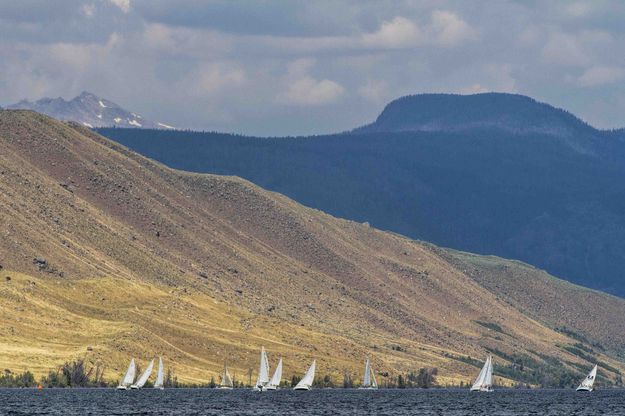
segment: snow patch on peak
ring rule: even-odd
[[[11,109],[30,109],[61,120],[73,121],[89,128],[114,127],[162,129],[176,129],[166,124],[154,122],[137,113],[128,111],[111,101],[88,92],[84,91],[79,95],[68,101],[62,98],[42,98],[33,103],[25,100],[7,107]]]

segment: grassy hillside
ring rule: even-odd
[[[621,277],[625,264],[625,195],[622,185],[625,181],[625,145],[619,132],[603,132],[586,125],[570,114],[526,97],[507,94],[450,95],[426,94],[399,99],[389,104],[375,123],[348,133],[326,136],[287,138],[257,138],[214,133],[145,131],[110,129],[101,132],[138,152],[175,168],[193,171],[240,176],[260,186],[286,195],[303,204],[343,218],[369,223],[375,227],[460,250],[522,260],[575,283],[625,297],[625,281]]]
[[[556,313],[533,300],[561,292],[562,282],[519,263],[478,257],[452,252],[306,208],[281,195],[266,191],[240,178],[179,172],[151,161],[88,130],[27,111],[0,111],[0,294],[0,365],[17,371],[29,368],[39,373],[77,356],[104,363],[107,378],[118,378],[132,356],[144,362],[156,354],[162,355],[183,381],[200,382],[217,375],[226,360],[240,378],[255,366],[261,344],[267,348],[274,366],[279,354],[285,358],[285,378],[304,371],[311,359],[318,359],[318,375],[329,374],[339,383],[345,370],[359,378],[365,355],[371,355],[376,372],[394,375],[423,367],[437,366],[441,383],[467,382],[475,375],[486,352],[494,353],[499,382],[545,382],[566,376],[576,379],[595,361],[600,361],[603,383],[615,382],[625,366],[618,353],[625,345],[615,334],[624,333],[625,300],[569,285]],[[582,315],[580,307],[602,325],[595,326],[569,317]],[[524,298],[518,285],[528,288]]]

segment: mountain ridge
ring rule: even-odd
[[[151,121],[136,113],[128,111],[117,104],[87,91],[83,91],[82,93],[70,100],[66,100],[61,97],[55,98],[42,98],[33,102],[24,100],[6,107],[8,109],[25,109],[39,112],[60,120],[76,122],[90,128],[105,127],[118,127],[164,129],[173,129],[175,128],[163,123]]]
[[[489,352],[495,355],[497,381],[508,385],[515,381],[537,384],[554,380],[566,386],[576,383],[592,360],[601,362],[602,384],[615,383],[625,364],[617,354],[625,345],[618,335],[625,330],[625,300],[564,283],[540,271],[508,261],[453,252],[378,230],[364,224],[338,219],[238,178],[174,171],[74,123],[62,123],[30,111],[0,111],[0,246],[2,269],[0,317],[0,364],[8,368],[28,368],[40,374],[76,356],[104,364],[107,379],[120,376],[130,357],[142,360],[162,354],[182,381],[204,382],[221,371],[225,360],[239,376],[255,366],[260,345],[285,358],[285,378],[301,372],[313,357],[318,359],[319,375],[330,374],[337,383],[345,372],[360,374],[364,355],[370,355],[377,371],[393,376],[420,367],[438,367],[440,384],[468,382],[480,368],[479,358]],[[556,299],[562,313],[557,316],[536,306]],[[578,304],[584,304],[591,320],[578,320]],[[504,274],[515,276],[496,285],[485,284]],[[532,296],[519,296],[518,285],[529,287]],[[576,343],[593,352],[580,357]],[[518,371],[518,361],[534,371]]]
[[[519,134],[535,133],[554,136],[571,135],[573,129],[587,134],[598,133],[599,131],[567,111],[536,100],[526,95],[489,92],[476,94],[451,94],[429,93],[404,96],[390,102],[373,123],[353,129],[355,133],[374,132],[443,131],[452,132],[480,128],[496,128]]]
[[[619,244],[625,237],[624,193],[621,186],[625,178],[625,142],[621,130],[605,131],[594,129],[568,113],[524,96],[500,94],[482,94],[474,96],[434,95],[406,97],[408,105],[397,110],[393,101],[376,126],[341,134],[290,138],[262,138],[214,133],[99,130],[105,135],[145,155],[178,169],[240,176],[268,189],[282,193],[304,204],[343,218],[370,223],[376,227],[455,249],[522,260],[579,284],[625,297],[625,284],[619,276],[625,265],[625,251]],[[499,118],[485,110],[493,108],[510,115],[514,128],[501,128],[488,122]],[[472,126],[462,111],[469,105],[479,122]],[[510,102],[532,107],[526,111],[510,111]],[[439,114],[449,101],[460,100],[447,114]],[[540,127],[550,125],[550,120],[571,125],[552,129]],[[415,116],[404,125],[403,113],[409,110]],[[419,101],[424,112],[414,112],[414,100]],[[423,126],[434,126],[436,131],[422,131]],[[540,114],[536,124],[528,114]],[[529,123],[527,127],[515,128],[523,123]],[[446,120],[444,125],[431,120]],[[495,103],[483,104],[494,97]],[[422,129],[415,132],[403,127]],[[433,98],[437,106],[428,105]]]

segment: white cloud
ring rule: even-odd
[[[603,54],[606,51],[614,50],[618,43],[610,33],[602,30],[581,30],[576,32],[567,32],[553,31],[548,37],[548,39],[542,50],[542,56],[548,63],[565,66],[576,67],[587,67],[594,63],[603,55],[608,57],[612,56]]]
[[[547,62],[567,66],[586,66],[589,62],[589,56],[584,50],[580,40],[574,35],[563,33],[556,33],[551,35],[542,50],[542,55]]]
[[[288,66],[287,75],[285,78],[287,86],[285,91],[277,95],[277,102],[284,104],[292,104],[306,106],[315,106],[327,104],[335,101],[345,93],[345,88],[337,82],[327,79],[316,79],[307,73],[315,63],[315,59],[303,58],[291,62]]]
[[[441,45],[448,46],[454,46],[462,43],[468,40],[474,40],[477,36],[476,31],[463,20],[455,14],[449,11],[441,10],[432,11],[430,29],[432,33],[432,41]]]
[[[362,41],[365,46],[387,48],[401,48],[415,46],[423,41],[421,31],[415,22],[400,16],[398,16],[389,21],[384,21],[376,32],[363,35]]]
[[[191,96],[200,97],[213,96],[216,94],[227,90],[231,92],[236,88],[243,86],[247,81],[245,70],[235,64],[219,62],[208,62],[199,65],[196,69],[183,78],[177,85],[177,89],[184,91]]]
[[[362,35],[361,43],[365,46],[370,47],[394,49],[407,48],[426,45],[455,46],[470,40],[475,40],[478,32],[456,14],[446,10],[435,10],[431,12],[430,21],[423,29],[414,21],[402,16],[398,16],[389,21],[383,21],[379,29],[375,32]]]
[[[87,3],[82,5],[81,10],[84,15],[89,18],[91,18],[94,16],[96,7],[95,8],[95,4],[91,4]]]
[[[116,33],[112,33],[105,44],[85,44],[61,42],[50,45],[40,53],[48,55],[47,59],[51,62],[69,72],[78,73],[84,73],[89,69],[97,66],[99,61],[104,61],[108,58],[115,47],[119,46],[122,41],[122,37]]]
[[[291,84],[286,92],[282,93],[278,97],[279,102],[290,104],[305,105],[321,105],[333,102],[341,96],[345,91],[344,87],[337,83],[327,79],[317,80],[309,76],[307,76],[296,81]]]
[[[201,75],[199,79],[198,86],[204,91],[210,93],[224,88],[225,87],[237,87],[242,85],[246,82],[246,78],[244,70],[240,68],[224,68],[218,65],[213,64],[201,69]]]
[[[350,35],[330,36],[310,36],[306,37],[292,36],[276,36],[268,35],[236,36],[234,42],[240,46],[245,45],[254,53],[262,50],[264,54],[269,53],[299,55],[309,55],[324,52],[340,53],[353,51],[358,52],[373,50],[393,50],[434,47],[454,47],[475,40],[478,36],[478,32],[456,14],[445,10],[434,10],[425,25],[421,26],[413,19],[399,15],[381,22],[377,30],[368,32],[356,31]]]
[[[131,4],[130,0],[109,0],[109,2],[118,7],[124,13],[128,13],[130,10]]]
[[[217,32],[201,29],[169,26],[161,24],[146,24],[143,30],[134,40],[137,54],[144,54],[148,53],[163,59],[166,57],[176,57],[178,58],[183,56],[201,61],[211,59],[222,59],[232,48],[233,37]]]
[[[593,66],[585,71],[577,80],[578,86],[587,87],[609,84],[619,81],[625,78],[625,69],[621,67],[605,66]]]
[[[368,100],[373,102],[377,102],[384,101],[389,99],[389,95],[388,86],[387,82],[383,80],[373,80],[369,79],[365,84],[358,88],[359,95]]]

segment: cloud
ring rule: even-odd
[[[625,69],[621,67],[599,66],[593,66],[585,71],[577,80],[578,85],[585,87],[589,87],[610,84],[621,80],[625,78]]]
[[[369,79],[366,83],[358,88],[358,94],[369,101],[376,102],[384,101],[389,99],[389,90],[388,83],[384,80],[375,80]]]
[[[383,21],[377,31],[364,34],[361,41],[363,45],[369,47],[394,49],[405,48],[427,45],[454,46],[476,39],[478,33],[471,26],[453,12],[445,10],[435,10],[431,12],[430,21],[423,29],[414,21],[402,16],[397,16],[388,21]]]
[[[197,82],[195,84],[200,93],[206,93],[210,94],[221,90],[239,87],[245,84],[247,80],[246,75],[244,70],[236,66],[211,63],[210,64],[202,65],[196,72]]]
[[[586,66],[590,60],[588,55],[584,50],[580,41],[576,36],[565,33],[556,33],[551,35],[542,50],[542,55],[548,62],[565,66]]]
[[[277,102],[284,104],[293,104],[303,106],[318,106],[328,104],[333,102],[340,98],[345,92],[345,88],[337,82],[327,79],[315,79],[308,73],[315,63],[314,59],[300,59],[293,62],[288,65],[288,73],[286,77],[287,89],[277,96]]]
[[[400,48],[416,46],[423,41],[421,31],[415,22],[400,16],[398,16],[389,21],[384,21],[376,32],[372,33],[364,34],[362,38],[362,43],[366,46],[380,48]]]
[[[131,5],[129,0],[109,0],[109,2],[116,6],[124,13],[129,13]]]
[[[95,4],[91,4],[87,3],[82,5],[81,10],[84,15],[89,18],[91,18],[94,16],[96,7],[95,8]]]
[[[291,84],[286,92],[278,96],[279,101],[283,103],[302,105],[321,105],[330,103],[336,101],[345,91],[344,87],[337,83],[327,79],[317,80],[309,76],[307,76],[296,81]]]
[[[46,96],[70,98],[86,88],[137,112],[180,126],[226,130],[257,134],[297,134],[342,131],[374,120],[385,102],[402,95],[423,92],[456,92],[511,91],[529,95],[566,108],[602,127],[620,127],[625,106],[625,35],[625,4],[618,2],[577,2],[556,3],[435,0],[415,3],[406,0],[319,2],[280,0],[250,2],[183,0],[36,0],[0,1],[0,105]]]
[[[542,55],[545,60],[550,63],[564,66],[577,67],[586,67],[594,64],[597,58],[601,55],[602,51],[609,51],[614,49],[614,37],[608,32],[601,30],[582,30],[574,33],[558,31],[552,31],[549,36],[547,41],[542,50]]]
[[[477,32],[463,20],[455,14],[449,11],[441,10],[436,10],[432,12],[430,29],[434,36],[433,36],[435,43],[446,46],[454,46],[462,43],[468,40],[474,40],[477,36]]]

